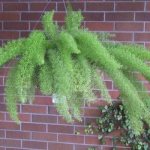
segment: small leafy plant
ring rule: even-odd
[[[100,117],[96,119],[96,121],[89,124],[85,129],[85,133],[87,134],[91,134],[98,133],[98,139],[103,143],[105,143],[105,136],[108,136],[106,135],[115,131],[119,131],[120,132],[119,137],[113,137],[112,141],[113,141],[114,148],[117,150],[116,145],[117,142],[125,144],[126,146],[130,146],[132,150],[149,150],[150,144],[150,130],[147,125],[146,123],[145,126],[143,133],[139,135],[136,135],[130,124],[130,121],[128,117],[125,112],[124,106],[120,103],[115,103],[111,105],[101,106],[99,108],[101,115]]]
[[[29,101],[32,102],[36,88],[39,88],[42,94],[51,95],[55,98],[57,111],[69,122],[72,122],[74,119],[81,120],[81,113],[80,108],[83,104],[88,103],[95,99],[92,89],[96,88],[100,89],[102,97],[110,103],[111,103],[111,98],[102,79],[102,73],[105,72],[114,82],[120,91],[123,104],[131,126],[137,135],[143,132],[143,119],[150,126],[150,98],[145,89],[141,89],[141,85],[137,83],[138,78],[131,73],[135,71],[143,75],[148,80],[150,80],[150,71],[149,66],[144,62],[150,60],[150,52],[141,46],[135,45],[112,44],[108,42],[104,43],[100,40],[98,35],[87,30],[81,27],[81,23],[83,19],[81,12],[76,12],[69,10],[65,19],[66,24],[62,27],[59,27],[53,20],[54,12],[47,12],[42,16],[43,31],[32,31],[28,38],[15,40],[8,42],[7,44],[0,48],[0,66],[3,66],[7,62],[17,57],[16,63],[10,71],[8,77],[5,90],[7,109],[9,112],[12,119],[19,122],[17,114],[17,102],[25,103]]]

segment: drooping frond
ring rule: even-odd
[[[117,69],[121,68],[121,65],[115,60],[113,56],[110,55],[102,44],[103,43],[99,42],[99,39],[98,41],[97,35],[94,34],[87,31],[80,31],[76,33],[75,36],[74,36],[77,42],[79,48],[81,52],[84,56],[97,63],[98,66],[102,68],[107,67],[108,69]],[[109,65],[111,64],[111,68],[110,67]]]
[[[79,50],[76,42],[72,36],[72,35],[66,32],[61,32],[58,37],[58,39],[57,43],[58,49],[62,50],[64,52],[62,53],[75,54],[79,54],[80,52],[80,50]]]
[[[124,65],[124,68],[128,68],[126,69],[133,71],[137,71],[141,73],[143,75],[148,79],[150,80],[150,72],[149,68],[143,61],[138,58],[133,54],[129,51],[127,51],[127,47],[117,46],[118,47],[114,48],[115,46],[113,47],[112,43],[108,48],[107,46],[107,49],[111,55],[113,55],[118,61],[120,63]]]
[[[129,52],[133,54],[138,58],[139,58],[144,61],[149,61],[150,59],[150,51],[143,46],[142,45],[132,44],[118,44],[118,46],[116,46],[120,49],[123,49],[124,50],[128,53]]]
[[[17,94],[15,84],[14,86],[15,77],[16,71],[15,73],[16,69],[14,67],[9,73],[8,78],[6,82],[6,86],[5,90],[6,96],[5,96],[7,108],[7,112],[8,111],[11,118],[12,119],[18,123],[20,122],[18,118],[17,105],[18,96]]]
[[[68,79],[69,78],[69,74],[66,72],[63,60],[62,61],[61,52],[58,50],[49,50],[49,59],[51,63],[53,78],[53,91],[56,98],[56,106],[59,113],[64,116],[64,117],[68,122],[72,121],[72,118],[69,112],[69,105],[67,100],[70,96],[70,90],[71,92],[70,83]]]
[[[101,75],[97,69],[96,68],[98,67],[93,66],[92,75],[93,82],[94,86],[93,84],[94,87],[99,89],[101,93],[101,98],[102,96],[103,100],[108,101],[106,102],[111,103],[112,102],[111,97],[105,84],[103,80]]]
[[[53,88],[52,90],[53,78],[51,64],[48,62],[50,61],[46,62],[45,61],[45,65],[44,63],[40,68],[39,75],[39,84],[41,92],[46,95],[52,95]]]
[[[1,66],[7,62],[11,59],[15,58],[16,56],[21,55],[24,51],[24,41],[26,40],[22,39],[18,39],[20,40],[15,40],[8,42],[5,46],[0,49],[0,66]]]

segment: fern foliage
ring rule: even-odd
[[[55,101],[55,104],[58,111],[68,122],[72,122],[74,119],[81,120],[82,112],[80,108],[86,103],[88,103],[96,99],[92,88],[96,88],[100,89],[102,98],[111,104],[111,98],[101,75],[105,72],[112,79],[120,91],[122,101],[124,106],[125,106],[126,112],[130,120],[130,123],[136,134],[143,132],[143,120],[150,126],[150,98],[145,88],[138,82],[138,78],[132,72],[137,72],[142,75],[148,80],[150,80],[150,70],[146,62],[150,60],[150,52],[143,47],[138,45],[102,43],[100,36],[80,27],[83,20],[81,13],[68,10],[65,20],[66,24],[60,28],[53,20],[54,12],[48,12],[43,15],[42,20],[43,28],[44,32],[39,30],[33,31],[28,38],[15,40],[9,42],[4,46],[0,48],[0,66],[3,66],[7,62],[17,57],[16,63],[10,71],[6,83],[6,89],[5,87],[7,110],[9,111],[11,118],[17,122],[19,122],[17,111],[17,102],[21,103],[32,102],[36,88],[39,88],[43,94],[52,96]]]

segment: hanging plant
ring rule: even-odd
[[[25,39],[13,40],[0,49],[0,65],[2,66],[7,62],[12,59],[19,57],[13,67],[10,71],[6,83],[6,89],[5,87],[7,109],[9,112],[12,119],[19,122],[17,114],[17,108],[16,106],[17,102],[25,103],[29,101],[32,102],[36,88],[39,88],[43,94],[51,95],[55,98],[57,111],[69,122],[72,122],[74,119],[81,120],[80,111],[80,107],[85,103],[87,103],[94,99],[95,97],[92,91],[93,87],[100,88],[102,97],[110,103],[111,103],[111,98],[101,77],[101,73],[104,72],[112,79],[120,91],[123,104],[130,121],[131,126],[137,134],[143,131],[143,120],[147,122],[150,126],[150,113],[149,109],[150,105],[149,96],[144,94],[146,91],[139,92],[139,86],[136,84],[137,76],[131,77],[131,71],[137,71],[150,80],[150,71],[148,66],[144,63],[146,60],[150,60],[150,52],[140,46],[134,45],[127,45],[103,43],[99,40],[99,35],[92,33],[86,29],[80,28],[83,18],[80,12],[68,11],[65,20],[66,24],[61,28],[53,22],[53,18],[54,12],[48,12],[42,17],[42,21],[44,32],[39,30],[34,31]]]

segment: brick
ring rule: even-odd
[[[20,148],[7,148],[7,146],[5,150],[30,150],[28,149],[22,148],[24,149]]]
[[[119,32],[115,33],[117,32],[112,33],[115,35],[112,39],[116,41],[129,41],[129,42],[133,40],[133,33],[125,33]]]
[[[4,86],[0,86],[0,94],[3,94],[4,92]],[[4,109],[5,109],[6,108],[1,108]],[[5,111],[6,110],[4,110],[4,111]]]
[[[48,143],[48,149],[51,150],[73,150],[73,145],[71,144],[57,143]]]
[[[32,115],[32,122],[38,122],[41,123],[39,122],[44,123],[57,123],[57,116],[47,115]]]
[[[30,3],[30,11],[43,11],[43,10],[47,11],[56,10],[56,3],[51,2],[50,4],[49,2],[49,4],[45,2],[46,3]],[[46,10],[45,8],[46,6]]]
[[[136,12],[135,16],[135,20],[138,21],[150,21],[150,13],[148,12]]]
[[[110,13],[106,13],[105,16],[105,20],[108,21],[133,21],[134,19],[134,13],[130,12],[112,12]]]
[[[2,46],[3,42],[4,41],[0,40],[0,46]]]
[[[0,104],[0,111],[6,112],[6,105],[4,104]],[[4,92],[4,91],[3,90],[3,92]]]
[[[66,120],[62,117],[64,116],[58,116],[58,124],[63,124],[70,125],[70,123],[66,122]],[[82,120],[80,121],[74,120],[73,124],[76,125],[83,125],[84,123],[84,119],[85,118],[81,117]]]
[[[150,23],[145,23],[145,31],[150,31]]]
[[[26,114],[20,113],[22,114],[18,114],[19,120],[22,122],[31,122],[31,115],[30,114]],[[10,121],[11,119],[9,114],[6,114],[6,120]]]
[[[4,85],[4,78],[2,77],[0,77],[0,86]]]
[[[21,37],[24,37],[25,38],[29,36],[30,32],[26,31],[22,31],[21,33]]]
[[[0,31],[0,39],[7,39],[12,40],[10,39],[15,39],[19,38],[19,32],[13,31]]]
[[[0,113],[0,118],[1,122],[3,120],[5,120],[5,113],[1,112]]]
[[[120,96],[120,92],[118,91],[109,91],[109,93],[112,99],[116,99]]]
[[[116,2],[115,5],[116,11],[144,11],[144,3],[142,2]]]
[[[112,31],[113,29],[114,24],[113,23],[103,22],[86,22],[85,24],[86,28],[87,28],[92,31]]]
[[[2,30],[2,22],[0,22],[0,30]]]
[[[93,116],[94,117],[99,115],[99,110],[96,108],[93,109],[89,107],[90,108],[85,108],[84,111],[84,116]]]
[[[0,95],[0,103],[4,103],[4,95]]]
[[[0,68],[0,76],[2,77],[7,76],[7,75],[9,71],[9,69],[7,68]]]
[[[118,31],[143,31],[144,29],[144,24],[142,23],[137,23],[133,22],[135,23],[129,22],[121,22],[123,23],[118,22],[116,23],[115,24],[115,30]]]
[[[21,148],[21,140],[7,139],[5,141],[5,147],[16,147]]]
[[[74,134],[77,132],[81,133],[79,134],[81,135],[85,135],[84,129],[85,131],[85,126],[75,126],[75,133]]]
[[[143,83],[145,87],[149,92],[150,90],[150,83],[146,82],[147,83]]]
[[[0,137],[3,138],[5,137],[5,131],[4,130],[0,130]]]
[[[0,20],[3,21],[12,21],[12,20],[16,21],[20,19],[20,14],[16,12],[0,12]]]
[[[41,124],[27,123],[22,123],[22,125],[21,129],[25,131],[39,131],[43,132],[46,131],[46,125],[45,124]]]
[[[84,2],[71,2],[71,5],[74,11],[78,10],[82,10],[83,12],[84,8]],[[65,8],[64,3],[57,3],[57,10],[60,11],[65,11]],[[67,3],[66,4],[67,6]]]
[[[150,43],[145,43],[145,47],[149,49],[150,49]]]
[[[2,3],[0,3],[0,11],[2,11]]]
[[[108,146],[102,146],[102,150],[112,150],[114,147]],[[117,147],[116,145],[115,149],[116,148],[119,150],[130,150],[130,148],[122,147]]]
[[[28,30],[29,28],[29,23],[27,22],[4,22],[3,25],[3,29],[6,30]]]
[[[58,141],[60,142],[62,142],[65,143],[63,142],[68,143],[84,143],[84,136],[78,135],[69,135],[61,134],[63,135],[58,135]]]
[[[33,100],[33,104],[40,105],[47,105],[45,106],[50,105],[52,104],[52,98],[49,96],[35,96],[35,99]]]
[[[48,125],[48,132],[62,133],[71,133],[69,134],[74,133],[73,128],[74,130],[73,126],[61,125]]]
[[[108,104],[106,101],[97,99],[96,101],[95,99],[94,103],[92,103],[88,106],[91,107],[96,107],[97,108],[99,106],[104,106]]]
[[[57,114],[58,116],[58,113],[56,109],[57,108],[53,106],[49,106],[48,109],[48,114]]]
[[[21,122],[31,122],[31,115],[29,114],[25,114],[21,113],[20,115],[19,113],[19,118]]]
[[[35,141],[23,141],[22,144],[23,147],[26,148],[39,149],[47,149],[47,143],[46,142],[42,142],[38,141],[39,142]]]
[[[22,20],[30,21],[28,20],[35,21],[36,20],[37,22],[40,18],[40,17],[42,14],[38,12],[34,13],[36,12],[25,12],[21,13],[21,20],[24,21]]]
[[[96,150],[102,150],[101,147],[102,146],[98,146],[92,145],[94,146],[90,145],[75,145],[75,150],[88,150],[88,148],[94,147],[95,149]]]
[[[145,41],[149,42],[150,40],[150,33],[135,33],[135,41],[142,41],[147,42]]]
[[[61,12],[56,12],[54,15],[54,20],[57,21],[64,21],[65,17],[65,13]]]
[[[99,145],[100,143],[100,141],[99,141],[97,136],[93,135],[87,135],[89,136],[85,136],[85,144],[95,144]]]
[[[86,11],[113,11],[114,9],[114,3],[112,2],[87,2],[86,5]]]
[[[90,12],[85,12],[83,13],[84,21],[104,21],[104,13],[103,13],[99,12],[101,13],[97,12],[93,12],[89,13]]]
[[[45,133],[41,132],[43,133],[37,132],[32,132],[32,139],[36,140],[45,141],[57,141],[57,134],[51,133]]]
[[[146,11],[150,11],[150,2],[146,2]]]
[[[3,11],[28,11],[28,3],[3,3]]]
[[[98,115],[94,117],[87,117],[83,118],[85,119],[85,124],[87,125],[91,123],[92,121],[92,123],[96,121],[97,118],[101,116],[102,113],[99,111],[99,115]]]
[[[0,122],[0,129],[4,129],[15,130],[20,130],[20,126],[15,123],[16,122],[12,122],[2,121],[4,122]]]
[[[106,81],[104,82],[108,90],[109,88],[109,90],[112,89],[112,85],[113,87],[112,82],[113,81]]]
[[[42,106],[36,105],[38,106],[34,105],[22,105],[22,112],[27,113],[33,113],[46,114],[47,112],[47,106]]]
[[[40,22],[30,22],[30,30],[36,30],[34,29],[42,30],[43,28],[42,23]]]
[[[14,131],[6,131],[6,138],[19,139],[29,139],[30,137],[30,132]]]

